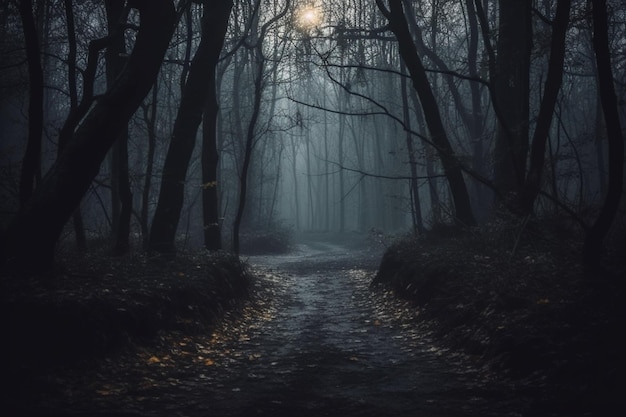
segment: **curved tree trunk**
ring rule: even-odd
[[[173,129],[170,145],[164,164],[160,191],[149,237],[149,249],[161,253],[176,253],[175,238],[184,199],[185,182],[189,163],[195,145],[197,132],[209,93],[210,83],[214,83],[214,71],[221,51],[232,4],[230,0],[206,2],[202,20],[202,37],[191,64]]]
[[[67,24],[68,46],[68,54],[67,58],[68,72],[68,84],[70,103],[70,114],[76,113],[78,106],[78,92],[76,76],[76,62],[77,46],[73,7],[73,0],[64,0],[65,15]],[[86,237],[81,210],[79,205],[73,215],[73,223],[76,240],[76,246],[79,251],[84,251],[86,248]],[[62,151],[63,143],[59,137],[58,148],[59,146],[59,155]]]
[[[456,222],[463,225],[474,225],[475,221],[472,211],[468,192],[462,172],[450,143],[431,87],[421,60],[412,39],[404,12],[401,0],[389,0],[390,10],[386,9],[381,0],[376,0],[379,7],[389,21],[391,31],[396,35],[400,53],[409,71],[413,85],[420,99],[428,128],[441,160],[454,202]]]
[[[14,218],[2,239],[0,261],[7,262],[20,269],[46,270],[53,264],[55,245],[65,224],[76,209],[91,183],[96,176],[107,153],[154,83],[173,32],[176,16],[172,0],[135,0],[130,3],[140,11],[140,25],[135,44],[127,66],[114,85],[109,88],[91,108],[57,160],[33,195],[29,203]]]
[[[535,200],[539,192],[545,158],[545,151],[555,107],[562,82],[563,74],[563,66],[565,55],[565,41],[571,5],[571,0],[558,0],[556,15],[552,27],[552,37],[548,71],[545,83],[543,98],[541,103],[531,147],[530,163],[524,187],[521,194],[520,208],[524,214],[528,214],[532,211]]]
[[[601,256],[603,251],[603,242],[610,228],[619,207],[619,203],[623,192],[624,152],[624,140],[620,123],[617,98],[615,90],[609,49],[607,7],[606,0],[594,0],[592,5],[594,34],[593,41],[598,72],[599,90],[606,126],[608,143],[609,173],[607,193],[600,214],[588,232],[584,244],[583,257],[588,276],[592,278],[600,265]]]

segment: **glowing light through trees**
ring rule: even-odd
[[[318,27],[321,23],[323,19],[323,14],[321,8],[314,5],[309,4],[301,7],[296,12],[296,24],[299,29],[305,31],[309,31],[314,29]]]

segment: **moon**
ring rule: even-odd
[[[321,24],[322,18],[322,12],[319,7],[312,6],[308,5],[301,8],[296,12],[296,22],[298,27],[303,30],[310,30],[315,28]]]

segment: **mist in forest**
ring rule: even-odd
[[[622,193],[623,138],[624,106],[614,98],[624,97],[624,33],[619,28],[626,12],[621,2],[520,1],[302,0],[233,1],[115,2],[29,0],[2,3],[0,14],[2,64],[0,68],[1,222],[11,246],[17,253],[37,236],[37,249],[45,259],[57,244],[84,246],[90,240],[108,241],[119,254],[137,246],[163,252],[199,248],[239,250],[240,241],[257,232],[347,232],[419,235],[440,225],[472,226],[493,220],[503,207],[520,214],[563,218],[568,227],[593,224],[608,196]],[[612,202],[608,217],[616,216],[618,204]]]

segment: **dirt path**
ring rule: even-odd
[[[342,246],[318,242],[300,245],[298,252],[287,256],[248,258],[259,277],[255,283],[256,300],[235,318],[228,319],[211,335],[167,334],[160,350],[144,349],[119,359],[112,358],[96,371],[55,377],[47,398],[40,399],[48,415],[63,415],[69,409],[72,415],[147,416],[397,416],[451,417],[458,416],[525,416],[519,406],[525,402],[503,386],[496,386],[468,366],[466,360],[436,348],[416,323],[414,310],[388,294],[371,291],[368,287],[381,254],[370,250],[349,250]],[[42,409],[34,408],[28,411],[35,416]]]
[[[235,373],[237,377],[224,382],[223,399],[215,404],[219,415],[248,416],[263,415],[320,416],[502,416],[519,414],[506,408],[514,407],[506,398],[495,401],[486,381],[479,379],[478,374],[442,352],[433,347],[418,327],[408,306],[384,294],[374,294],[368,287],[379,257],[363,251],[349,251],[343,247],[318,242],[302,245],[296,255],[268,258],[251,258],[250,263],[276,286],[278,303],[270,320],[251,326],[251,330],[236,347],[249,362]],[[507,396],[500,388],[498,396]]]

